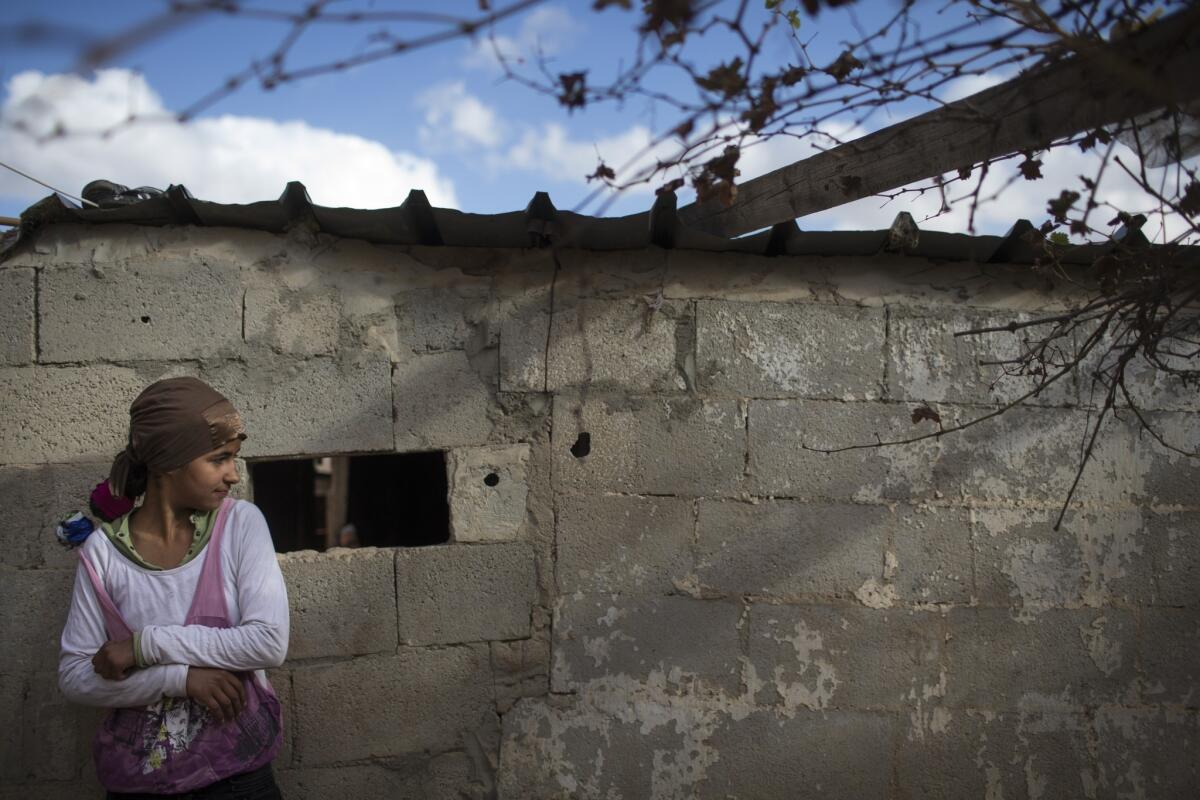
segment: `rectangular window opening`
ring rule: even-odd
[[[449,510],[445,452],[439,451],[397,454],[311,457],[272,460],[257,460],[248,462],[253,500],[267,519],[277,553],[304,550],[322,551],[332,547],[408,547],[446,543],[449,539]]]

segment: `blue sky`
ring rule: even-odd
[[[617,167],[674,122],[667,108],[639,100],[568,113],[553,99],[501,78],[489,39],[459,39],[346,72],[312,78],[267,92],[252,84],[205,110],[196,121],[183,126],[145,123],[106,140],[84,135],[40,146],[10,128],[15,119],[46,126],[60,116],[71,130],[106,127],[134,109],[175,111],[189,106],[247,63],[270,52],[285,30],[281,24],[217,16],[190,23],[119,56],[102,72],[71,75],[79,50],[65,43],[0,47],[0,158],[74,194],[90,179],[102,177],[130,185],[184,184],[200,198],[243,203],[277,197],[287,180],[301,180],[318,204],[377,207],[399,204],[412,187],[426,190],[434,204],[485,213],[521,209],[536,190],[547,190],[559,209],[577,208],[593,189],[583,179],[600,158]],[[615,7],[593,12],[591,0],[546,3],[495,28],[496,42],[509,53],[528,54],[540,46],[555,72],[586,69],[592,82],[600,81],[633,52],[638,14]],[[63,0],[53,3],[16,1],[5,4],[8,24],[36,20],[66,24],[93,36],[117,33],[162,10],[164,3],[144,0],[110,3]],[[824,11],[816,21],[805,19],[800,31],[816,64],[830,63],[854,34],[854,15],[868,24],[893,13],[896,0],[863,0],[848,10]],[[800,220],[808,228],[884,228],[900,209],[927,216],[932,198],[909,204],[870,199]],[[296,66],[361,52],[371,28],[325,27],[308,32],[293,53]],[[1042,220],[1047,188],[1029,183],[980,218],[980,232],[1003,232],[1019,215]],[[810,145],[778,140],[743,156],[743,180],[813,153]],[[0,170],[0,215],[15,215],[48,191]],[[615,215],[645,210],[653,200],[649,189],[627,191],[603,209],[597,201],[580,210]],[[707,36],[692,53],[699,62],[716,64],[732,51],[725,33]],[[797,61],[796,48],[781,28],[763,53],[767,64]],[[346,8],[431,8],[430,4],[347,0]],[[666,73],[654,78],[665,92],[692,92],[689,82]],[[927,29],[954,21],[929,2],[920,17]],[[964,231],[965,216],[955,213],[929,222],[929,227]],[[438,3],[439,11],[475,15],[478,2]],[[1000,79],[969,80],[956,90],[965,95]],[[261,0],[255,7],[295,7],[300,4]],[[1083,168],[1070,159],[1060,167],[1064,176]],[[765,15],[761,0],[751,0],[752,13]],[[872,119],[868,130],[894,120]]]

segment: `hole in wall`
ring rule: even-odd
[[[330,547],[408,547],[446,543],[449,539],[449,512],[445,452],[430,452],[376,455],[309,457],[249,462],[253,500],[265,516],[277,551],[324,550]]]
[[[151,317],[148,315],[143,315],[140,319],[142,323],[146,323],[147,324],[151,322]]]
[[[484,481],[485,485],[492,487],[496,486],[499,482],[499,477],[496,473],[492,472],[485,476]]]
[[[590,452],[590,433],[586,432],[581,432],[578,436],[576,441],[570,449],[571,454],[577,458],[582,458],[587,456]]]

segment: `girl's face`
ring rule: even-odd
[[[230,442],[193,460],[183,467],[166,474],[164,484],[172,505],[204,511],[218,508],[233,486],[239,482],[235,459],[241,448],[241,439],[235,439]]]

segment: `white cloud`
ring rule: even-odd
[[[464,66],[498,73],[503,71],[502,60],[513,65],[538,55],[553,56],[564,50],[584,28],[563,8],[556,6],[542,6],[522,18],[518,31],[512,36],[496,33],[481,36],[471,41],[463,62]]]
[[[434,151],[450,147],[465,149],[477,146],[492,148],[499,146],[505,135],[506,126],[494,109],[466,91],[465,84],[460,81],[439,84],[424,92],[418,99],[418,106],[425,109],[424,123],[418,132],[423,146]]]
[[[620,133],[589,140],[571,138],[564,126],[554,123],[545,123],[539,128],[526,129],[517,142],[504,153],[493,156],[493,167],[500,169],[518,169],[541,173],[556,180],[586,184],[585,176],[593,173],[601,160],[616,172],[616,182],[620,184],[634,178],[661,159],[670,159],[678,148],[671,140],[655,144],[652,132],[643,125],[635,125]],[[667,180],[660,176],[649,182],[631,186],[627,191],[640,194],[649,193]]]
[[[1042,178],[1030,181],[1019,176],[1017,165],[1023,160],[1019,157],[992,166],[984,183],[974,221],[976,234],[1003,234],[1020,218],[1030,219],[1036,226],[1048,219],[1047,202],[1065,189],[1087,195],[1079,176],[1096,177],[1101,155],[1094,151],[1085,153],[1074,146],[1066,146],[1040,155]],[[941,207],[941,197],[934,191],[921,196],[908,195],[887,203],[883,198],[867,198],[802,218],[798,222],[803,229],[871,230],[887,228],[899,212],[908,211],[923,229],[967,233],[970,220],[970,201],[961,198],[975,188],[980,172],[976,169],[970,181],[953,185],[946,193],[951,202],[950,212],[931,218]],[[1176,215],[1155,216],[1156,203],[1140,186],[1114,163],[1110,163],[1099,184],[1096,201],[1113,207],[1096,208],[1089,220],[1091,227],[1108,232],[1107,224],[1117,210],[1148,214],[1149,220],[1142,231],[1153,240],[1163,241],[1164,226],[1168,239],[1186,231],[1188,226]],[[1119,145],[1114,152],[1130,167],[1137,165],[1135,153]],[[1151,179],[1163,177],[1164,170],[1150,170]]]
[[[432,161],[409,153],[392,151],[379,142],[310,125],[300,121],[282,122],[263,118],[227,115],[199,119],[185,124],[144,121],[106,137],[78,134],[40,144],[13,127],[20,122],[36,133],[47,133],[60,123],[69,131],[101,131],[123,121],[131,113],[169,117],[169,111],[142,76],[124,69],[99,70],[92,81],[78,76],[24,72],[9,80],[7,97],[0,109],[0,152],[8,162],[68,192],[76,193],[88,182],[101,177],[132,186],[183,184],[199,198],[221,202],[251,202],[278,197],[289,180],[303,181],[315,204],[365,208],[397,206],[412,188],[424,189],[433,205],[456,207],[455,188]],[[0,195],[37,199],[47,190],[4,170],[0,175]]]

